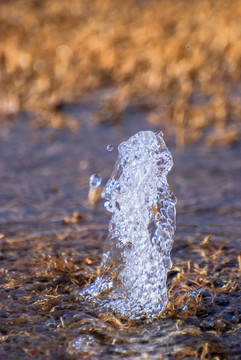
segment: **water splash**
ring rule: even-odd
[[[82,292],[87,298],[106,308],[110,308],[119,314],[131,318],[151,317],[158,316],[167,304],[168,298],[166,284],[167,272],[171,265],[170,253],[172,246],[175,227],[175,207],[176,199],[169,188],[166,177],[173,165],[172,157],[164,142],[162,133],[156,134],[150,131],[143,131],[134,135],[127,141],[120,144],[118,148],[119,156],[111,177],[103,191],[102,197],[106,199],[105,208],[113,214],[109,224],[109,235],[105,245],[100,270],[100,274],[95,281]]]

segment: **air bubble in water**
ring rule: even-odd
[[[114,148],[113,145],[109,144],[110,145],[107,145],[106,149],[108,152],[112,152]]]
[[[109,202],[108,200],[104,202],[104,206],[107,210],[108,209],[110,205],[110,200]]]
[[[101,185],[102,181],[102,179],[100,175],[98,174],[92,174],[89,179],[89,184],[90,188],[96,189]]]

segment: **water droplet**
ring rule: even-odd
[[[101,184],[102,183],[102,179],[100,175],[98,174],[92,174],[89,179],[89,186],[94,189],[98,188]]]
[[[107,145],[106,149],[108,152],[112,152],[114,148],[113,145],[109,144],[110,145]]]

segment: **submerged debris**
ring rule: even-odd
[[[23,345],[27,354],[41,353],[56,349],[64,354],[100,354],[104,349],[111,348],[116,357],[125,355],[133,358],[133,341],[137,342],[138,346],[145,351],[145,345],[158,343],[158,352],[164,356],[169,352],[181,359],[188,354],[200,359],[225,358],[239,359],[241,316],[240,270],[237,253],[225,244],[205,239],[190,244],[186,241],[180,239],[178,246],[173,249],[173,266],[168,275],[169,301],[167,309],[161,316],[152,323],[141,320],[126,321],[126,319],[113,316],[102,316],[94,309],[83,307],[80,302],[78,294],[80,287],[93,281],[99,274],[98,264],[100,260],[101,252],[96,256],[86,258],[79,251],[80,234],[68,233],[64,236],[48,238],[38,237],[28,240],[13,242],[7,237],[1,238],[1,246],[6,247],[5,255],[13,261],[3,262],[4,266],[0,272],[1,283],[0,288],[1,306],[0,310],[1,328],[1,354],[6,354],[5,348],[14,342],[15,349]],[[96,243],[100,229],[95,232],[89,230],[83,237],[87,236],[86,241],[91,242],[94,235]],[[179,254],[180,244],[185,251],[186,256],[192,260],[185,260]],[[13,270],[23,268],[21,273]],[[102,241],[106,235],[106,230],[102,235]],[[15,336],[13,340],[12,333],[13,329]],[[21,332],[24,325],[25,333]],[[8,314],[7,320],[4,314]],[[58,251],[54,250],[57,245]]]

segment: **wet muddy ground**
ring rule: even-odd
[[[177,210],[177,230],[172,254],[173,266],[168,278],[170,301],[167,309],[161,318],[149,322],[144,319],[137,322],[118,318],[115,314],[103,315],[79,299],[78,293],[82,286],[95,278],[108,230],[109,217],[100,199],[95,208],[87,202],[89,176],[94,172],[101,173],[104,183],[108,179],[117,156],[117,145],[138,131],[147,129],[159,130],[146,122],[147,114],[134,106],[129,106],[125,112],[120,123],[115,126],[94,124],[93,115],[96,109],[94,103],[86,100],[75,106],[66,106],[63,111],[78,118],[79,131],[59,130],[33,127],[27,116],[1,125],[0,134],[0,332],[0,359],[145,359],[240,359],[241,349],[241,299],[240,282],[241,260],[241,185],[241,142],[237,141],[233,146],[209,148],[201,142],[178,149],[167,128],[163,127],[166,142],[173,155],[174,167],[169,176],[171,186],[178,199]],[[109,143],[115,147],[112,152],[105,151]]]

